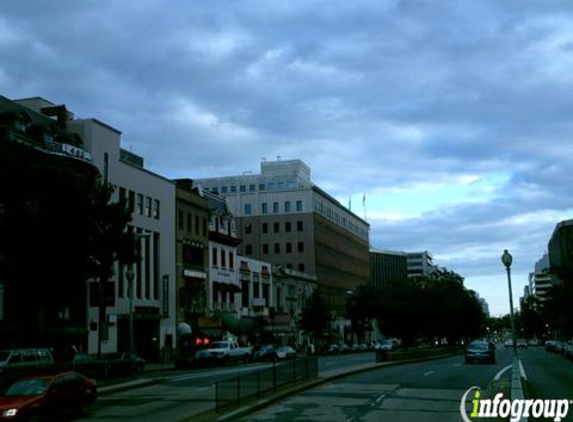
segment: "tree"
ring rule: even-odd
[[[376,312],[379,301],[378,292],[373,286],[367,285],[363,285],[358,288],[356,292],[347,299],[346,306],[346,316],[351,322],[352,332],[358,337],[359,341],[363,341],[365,333],[369,330],[370,322],[376,318]]]
[[[112,274],[113,262],[118,259],[131,263],[135,256],[135,242],[132,234],[125,229],[132,216],[123,203],[110,203],[112,190],[103,184],[96,168],[90,164],[70,158],[49,154],[20,144],[4,141],[0,144],[0,265],[0,282],[4,283],[6,310],[0,329],[5,340],[21,345],[42,343],[51,346],[61,332],[54,329],[67,328],[68,338],[71,331],[76,338],[85,337],[86,317],[87,279],[94,278],[108,281]],[[66,318],[64,309],[68,309],[71,315]]]
[[[323,339],[326,331],[328,323],[332,320],[331,312],[326,300],[321,294],[318,288],[316,288],[308,300],[305,307],[303,308],[300,323],[300,328],[315,339]]]

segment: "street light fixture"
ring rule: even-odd
[[[512,255],[507,251],[509,250],[505,250],[501,258],[502,262],[506,268],[508,283],[509,294],[510,310],[510,316],[512,332],[513,342],[513,350],[514,356],[517,356],[517,342],[514,317],[513,304],[512,290],[511,281],[511,269],[510,269],[512,262]]]

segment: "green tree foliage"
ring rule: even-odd
[[[319,289],[316,289],[307,301],[306,306],[303,308],[300,323],[300,328],[306,333],[311,335],[316,339],[322,339],[327,329],[327,325],[332,320],[331,311],[325,298],[320,293]]]
[[[412,344],[418,339],[429,340],[447,338],[450,342],[479,336],[485,328],[485,318],[475,292],[464,288],[462,277],[452,272],[440,272],[428,277],[385,282],[379,290],[369,287],[361,288],[347,308],[349,318],[354,326],[363,327],[365,321],[375,319],[381,332],[387,336],[401,338],[405,344]]]
[[[545,317],[553,337],[568,339],[573,338],[573,281],[570,277],[560,282],[553,284],[548,293],[548,300],[542,305],[542,315]]]
[[[27,338],[14,340],[26,342],[37,341],[43,337],[56,317],[54,314],[60,307],[79,302],[85,304],[86,280],[90,278],[111,278],[113,262],[118,259],[127,262],[134,261],[134,238],[125,229],[131,217],[124,204],[110,204],[111,189],[103,185],[96,167],[80,161],[45,153],[23,145],[1,142],[0,147],[0,255],[0,281],[4,284],[6,303],[4,329],[14,331]]]

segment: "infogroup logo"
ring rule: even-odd
[[[518,422],[522,417],[529,418],[529,417],[538,418],[553,419],[553,421],[558,422],[567,416],[570,404],[573,404],[573,401],[566,399],[516,399],[512,400],[503,398],[503,393],[496,394],[493,399],[487,399],[483,398],[479,387],[474,386],[467,390],[462,397],[460,405],[460,411],[462,418],[465,422],[472,422],[472,418],[506,418],[510,417],[510,422]],[[473,397],[470,415],[467,415],[466,402],[473,392]]]

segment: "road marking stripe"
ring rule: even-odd
[[[434,371],[428,371],[424,373],[423,376],[428,376],[435,373]]]
[[[510,364],[502,369],[495,375],[494,380],[495,381],[499,380],[503,374],[505,372],[511,368],[513,366]]]
[[[519,360],[519,365],[521,376],[523,379],[527,380],[527,376],[526,376],[524,368],[521,360]]]

